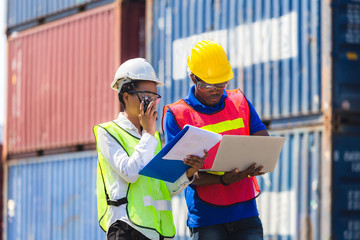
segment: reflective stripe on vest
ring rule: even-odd
[[[183,99],[175,103],[169,105],[164,108],[163,115],[169,109],[181,130],[187,123],[191,125],[224,135],[249,135],[249,120],[250,116],[248,103],[245,97],[240,90],[236,89],[237,90],[227,90],[227,98],[225,98],[224,108],[217,112],[209,114],[198,112],[188,105]],[[244,202],[255,198],[261,193],[255,176],[251,178],[247,178],[227,186],[217,184],[205,186],[195,186],[197,196],[204,202],[215,205],[226,206]],[[204,168],[211,168],[219,145],[218,144],[208,151],[209,156],[205,161]]]
[[[135,183],[128,183],[126,201],[127,199],[127,212],[129,220],[137,226],[155,230],[163,237],[173,237],[175,234],[175,227],[173,221],[173,217],[171,209],[171,201],[170,194],[164,182],[156,179],[147,177],[140,175]],[[108,206],[107,196],[108,194],[106,186],[112,186],[117,180],[118,176],[114,177],[109,173],[113,171],[110,165],[98,149],[98,166],[97,185],[98,207],[98,218],[100,227],[105,231],[108,229],[109,214],[107,210]],[[119,143],[119,147],[123,148],[129,157],[135,152],[135,146],[139,143],[139,139],[122,129],[115,122],[107,122],[94,127],[94,135],[97,140],[98,129],[102,128],[106,131]],[[155,136],[158,142],[154,155],[161,150],[161,142],[158,131]]]
[[[155,200],[151,197],[153,196],[144,196],[143,198],[144,206],[152,206],[158,211],[165,211],[163,210],[171,211],[171,201],[165,200]]]
[[[202,129],[217,133],[222,133],[227,131],[234,130],[240,128],[244,128],[244,122],[242,118],[237,118],[239,119],[229,120],[225,121],[214,124],[208,125],[201,127]]]

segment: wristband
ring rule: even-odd
[[[220,178],[220,183],[225,186],[229,186],[231,184],[229,183],[225,183],[223,180],[223,176],[225,175],[221,175]]]

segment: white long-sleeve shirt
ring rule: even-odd
[[[113,172],[106,174],[109,174],[118,179],[112,186],[107,186],[107,189],[110,199],[119,199],[126,197],[127,187],[127,183],[135,183],[139,176],[138,172],[154,157],[154,152],[157,145],[157,141],[155,137],[150,134],[143,131],[142,135],[138,134],[138,129],[121,113],[119,113],[118,118],[114,120],[116,124],[132,135],[140,139],[139,143],[136,145],[134,153],[129,157],[122,147],[118,143],[115,139],[108,134],[104,129],[98,127],[98,132],[97,145],[98,149],[103,155],[111,167]],[[159,239],[159,235],[156,231],[149,229],[141,228],[131,223],[128,218],[126,211],[126,203],[117,207],[115,206],[109,206],[109,215],[110,217],[107,226],[109,226],[116,221],[120,220],[125,222],[143,234],[148,238],[153,239]],[[174,183],[165,182],[165,183],[172,197],[179,193],[191,183],[185,173]]]

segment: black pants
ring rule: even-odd
[[[107,240],[150,240],[138,231],[130,226],[126,223],[122,221],[118,220],[110,226],[107,236]]]

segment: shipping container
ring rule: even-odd
[[[40,24],[44,23],[69,16],[78,13],[78,12],[90,9],[100,5],[103,5],[107,3],[113,2],[113,0],[74,0],[64,1],[34,0],[7,0],[7,33],[11,35],[11,32],[22,30],[36,26]]]
[[[360,196],[360,132],[351,135],[339,132],[334,135],[331,141],[324,125],[291,128],[279,125],[271,125],[275,130],[270,131],[272,136],[284,136],[286,141],[274,172],[265,175],[258,178],[259,183],[262,193],[257,199],[260,215],[263,225],[265,239],[330,239],[330,234],[333,239],[358,239],[360,232],[359,224]],[[55,228],[60,236],[64,236],[68,239],[78,239],[83,236],[81,232],[84,225],[90,225],[82,220],[96,217],[96,209],[95,200],[90,200],[92,195],[95,199],[96,155],[95,151],[83,152],[8,161],[6,201],[6,228],[8,239],[22,239],[23,234],[39,234],[36,225],[43,225],[43,221],[47,221],[46,217],[57,220],[52,221],[56,226],[49,226],[51,233]],[[174,218],[177,231],[176,240],[190,239],[186,223],[187,210],[183,193],[172,199]],[[81,212],[83,206],[76,199],[86,199],[93,204],[84,208],[95,212]],[[75,234],[65,217],[67,217],[75,227],[81,229],[80,233]],[[331,223],[332,227],[328,235],[322,231],[323,227]],[[35,214],[43,215],[43,211],[47,213],[45,220]],[[329,185],[331,181],[335,181],[330,190]],[[39,237],[35,235],[36,239],[47,239]],[[84,188],[83,182],[89,183]],[[35,227],[28,223],[36,223]],[[333,164],[332,170],[328,167]],[[355,131],[354,127],[348,127]],[[75,218],[72,214],[77,214]]]
[[[328,200],[322,199],[320,190],[322,182],[321,173],[322,162],[331,154],[324,152],[324,126],[314,126],[295,129],[279,130],[271,131],[271,136],[282,136],[287,138],[275,169],[272,173],[266,174],[258,178],[259,185],[261,189],[261,193],[257,200],[260,217],[263,223],[264,239],[329,239],[327,238],[320,238],[320,232],[321,216],[328,213],[322,213],[321,205]],[[182,209],[186,209],[186,203],[181,199],[176,199],[173,203],[173,207],[175,202]],[[182,227],[184,239],[191,239],[186,228]],[[183,210],[184,218],[183,224],[185,225],[186,216],[185,214],[187,210]],[[176,216],[180,216],[178,212]]]
[[[257,200],[260,217],[262,221],[264,233],[264,239],[341,239],[354,240],[360,238],[360,147],[360,135],[359,126],[346,126],[345,129],[352,129],[353,133],[334,132],[331,138],[327,128],[324,124],[318,125],[311,121],[303,124],[307,127],[291,127],[279,124],[269,126],[275,129],[270,131],[271,136],[282,136],[286,138],[283,148],[276,166],[273,172],[257,178],[262,192]],[[186,239],[190,237],[187,229],[181,228]],[[181,208],[187,208],[184,201]]]
[[[332,55],[334,71],[334,91],[333,95],[335,112],[340,112],[344,111],[349,112],[360,112],[360,67],[360,2],[355,0],[335,0],[333,3],[333,42],[334,40]]]
[[[67,239],[105,239],[105,234],[98,225],[97,212],[96,187],[96,169],[97,159],[95,151],[83,151],[85,152],[72,153],[23,159],[18,159],[7,162],[6,195],[6,213],[4,239],[35,239],[39,240],[44,239],[60,240]],[[183,240],[187,239],[186,216],[187,211],[183,196],[183,192],[179,195],[174,197],[172,201],[175,225],[177,230],[175,240]]]
[[[285,130],[271,131],[271,135],[287,137],[275,170],[271,173],[258,177],[259,184],[262,192],[257,199],[260,215],[263,225],[265,239],[329,239],[320,237],[321,211],[320,205],[327,199],[322,199],[320,191],[321,187],[321,172],[322,162],[325,160],[323,142],[323,136],[324,128],[321,126]]]
[[[343,134],[335,135],[333,141],[333,172],[332,170],[333,178],[333,198],[332,211],[333,215],[332,219],[333,233],[333,239],[360,239],[360,143],[360,134],[355,135],[352,133]]]
[[[105,234],[98,225],[97,218],[96,183],[96,152],[90,151],[91,152],[74,153],[27,159],[21,159],[14,161],[8,162],[7,179],[5,180],[7,184],[6,217],[5,239],[57,239],[61,240],[66,239],[105,239]]]
[[[262,192],[257,200],[260,217],[262,221],[265,239],[360,239],[360,214],[360,134],[352,135],[336,134],[332,140],[333,150],[329,151],[328,137],[324,125],[313,126],[269,131],[272,136],[282,136],[286,138],[280,157],[273,172],[257,178]],[[331,237],[324,232],[322,225],[328,225],[332,222]],[[329,182],[332,176],[335,182],[331,191],[325,187]],[[332,172],[326,172],[330,161],[334,163]],[[332,208],[328,207],[332,199]],[[183,232],[189,238],[188,231]],[[183,209],[187,204],[183,203]]]
[[[7,82],[8,88],[6,138],[5,151],[10,154],[15,154],[81,145],[94,143],[94,137],[92,133],[92,127],[96,124],[114,119],[120,110],[116,92],[109,87],[115,72],[120,63],[130,58],[144,56],[144,25],[145,3],[124,2],[111,4],[87,11],[64,19],[27,30],[18,34],[14,34],[8,38],[8,77]]]
[[[206,39],[218,41],[224,48],[227,53],[235,75],[228,88],[241,88],[268,127],[272,134],[285,136],[287,140],[276,168],[274,172],[258,179],[263,190],[258,201],[266,239],[360,239],[360,212],[359,205],[360,173],[359,169],[360,111],[360,57],[360,3],[356,0],[337,0],[330,2],[323,1],[297,0],[286,1],[280,0],[262,1],[240,0],[182,0],[147,0],[147,30],[146,55],[153,65],[160,78],[165,80],[165,87],[158,92],[163,96],[161,105],[172,103],[187,95],[192,83],[188,75],[186,60],[192,47],[199,41]]]
[[[239,1],[227,0],[221,1],[217,0],[213,1],[202,0],[196,1],[187,0],[181,1],[153,0],[153,18],[146,20],[153,21],[152,28],[153,35],[147,45],[152,63],[161,78],[165,79],[166,85],[163,92],[165,105],[187,95],[191,80],[188,76],[187,71],[186,59],[192,47],[199,41],[209,39],[217,41],[224,47],[234,71],[235,77],[230,83],[230,88],[239,88],[243,89],[247,97],[253,104],[260,115],[265,119],[315,114],[321,112],[321,56],[320,1],[305,0],[301,1],[253,1],[247,0]]]
[[[147,55],[160,77],[165,80],[166,86],[160,92],[163,97],[163,104],[168,104],[178,100],[188,94],[189,87],[192,83],[188,75],[186,61],[192,47],[200,40],[209,39],[217,41],[224,47],[234,71],[235,77],[230,83],[230,88],[239,88],[243,90],[260,115],[265,120],[312,115],[322,113],[333,104],[342,111],[354,111],[360,113],[360,85],[359,78],[360,52],[359,27],[360,1],[339,1],[331,7],[335,15],[330,15],[330,3],[317,0],[296,0],[288,1],[278,0],[264,1],[242,0],[200,0],[196,1],[188,0],[148,0],[152,15],[147,16],[150,35],[147,42]],[[334,73],[331,69],[331,57],[334,57]],[[332,18],[337,25],[332,32]],[[327,97],[333,95],[333,101]],[[327,73],[334,74],[333,78]],[[334,48],[340,51],[333,52]],[[346,40],[342,41],[346,34]],[[331,87],[334,80],[334,88]]]

